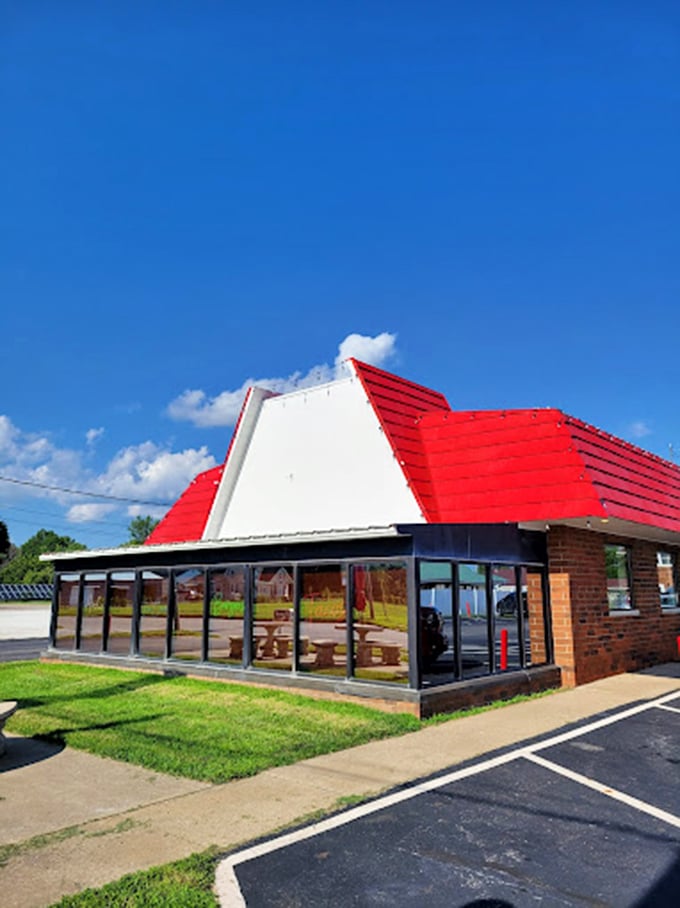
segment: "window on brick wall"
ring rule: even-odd
[[[676,581],[676,566],[675,559],[671,553],[667,551],[657,551],[657,569],[661,608],[678,608],[678,595]]]
[[[630,610],[632,606],[630,558],[630,550],[627,546],[607,544],[605,548],[605,558],[608,602],[610,611]]]

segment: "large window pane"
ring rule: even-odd
[[[108,623],[107,652],[124,656],[130,655],[135,587],[135,574],[131,571],[115,572],[111,575],[110,586],[110,603]]]
[[[526,589],[527,599],[526,603],[527,613],[524,624],[525,642],[525,665],[528,667],[546,664],[548,660],[548,653],[546,637],[545,608],[543,593],[543,571],[538,568],[521,568],[522,590]]]
[[[144,571],[142,575],[142,597],[140,615],[140,638],[139,653],[146,657],[163,658],[165,653],[169,584],[167,572]]]
[[[605,554],[607,593],[610,611],[627,610],[632,608],[630,569],[630,558],[629,549],[622,545],[608,545],[604,546]]]
[[[325,675],[345,676],[347,671],[346,618],[345,596],[347,571],[342,565],[331,564],[306,567],[300,570],[300,629],[299,634],[300,670]]]
[[[80,649],[89,652],[100,652],[103,648],[103,629],[106,577],[105,573],[89,573],[84,576],[83,597],[83,608],[80,641]]]
[[[210,609],[208,635],[208,661],[242,666],[244,649],[244,613],[245,569],[240,565],[210,572]]]
[[[455,638],[453,604],[453,575],[451,562],[439,562],[421,561],[419,565],[419,643],[423,686],[446,683],[455,680],[454,642]]]
[[[521,659],[519,637],[520,608],[525,609],[526,595],[516,589],[515,570],[514,566],[503,566],[493,565],[492,570],[492,591],[495,617],[494,624],[496,669],[501,671],[521,668]]]
[[[57,613],[56,634],[54,648],[72,650],[75,645],[75,634],[79,587],[79,574],[61,574],[58,579]]]
[[[464,678],[474,677],[490,673],[488,640],[486,578],[487,565],[462,563],[458,565],[459,573],[459,617],[461,629],[461,654],[463,674]]]
[[[676,584],[676,569],[675,560],[672,554],[666,551],[659,551],[657,554],[657,570],[660,599],[661,608],[678,608],[678,594]]]
[[[354,592],[353,611],[355,677],[371,680],[408,683],[408,623],[406,566],[401,563],[367,563],[353,567],[353,588]]]
[[[290,670],[292,666],[293,603],[294,599],[293,578],[293,568],[289,565],[261,566],[253,570],[253,619],[252,664],[257,667],[271,669]]]
[[[173,617],[172,640],[172,657],[190,660],[200,660],[202,656],[203,612],[205,581],[205,573],[199,569],[188,569],[174,574],[175,607]]]

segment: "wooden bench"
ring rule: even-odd
[[[16,710],[18,705],[16,701],[0,701],[0,757],[6,752],[6,739],[3,732],[5,721],[12,716]]]
[[[400,665],[400,645],[391,643],[388,644],[384,643],[374,644],[379,647],[381,651],[382,663],[386,665]]]
[[[334,666],[334,654],[337,643],[335,640],[323,639],[311,640],[311,644],[315,651],[316,655],[314,666],[318,668],[326,668]]]

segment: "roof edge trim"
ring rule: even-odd
[[[224,463],[224,471],[207,520],[203,532],[201,540],[214,539],[219,532],[240,475],[262,406],[267,399],[278,396],[276,392],[264,388],[252,387],[247,392]]]
[[[207,539],[191,542],[169,543],[121,547],[106,549],[80,550],[65,552],[47,553],[40,556],[42,562],[56,562],[77,559],[128,554],[138,554],[146,556],[154,552],[158,553],[243,547],[257,545],[278,545],[285,543],[323,542],[327,541],[372,538],[388,538],[405,534],[395,525],[307,531],[295,533],[233,537],[218,539]]]

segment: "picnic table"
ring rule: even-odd
[[[381,632],[385,629],[382,626],[357,622],[353,624],[353,631],[358,638],[356,649],[356,662],[357,666],[362,667],[370,666],[373,662],[372,655],[372,649],[373,645],[377,645],[377,641],[368,640],[368,634],[372,632]],[[347,623],[335,625],[336,629],[341,630],[346,630]]]

